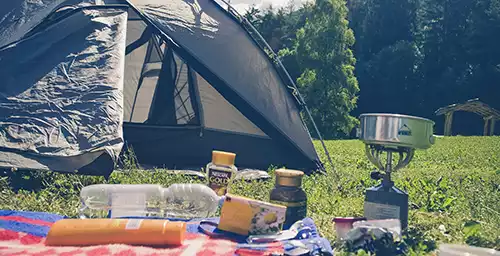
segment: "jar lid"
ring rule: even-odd
[[[278,185],[285,186],[300,187],[302,183],[302,177],[304,174],[302,171],[286,169],[282,168],[275,171],[276,177],[276,182]]]
[[[234,165],[235,161],[236,154],[234,153],[227,152],[214,150],[213,152],[212,150],[212,163],[216,164],[217,165],[224,165],[229,166]]]
[[[282,168],[275,171],[275,173],[277,176],[284,177],[288,177],[292,178],[294,177],[298,178],[303,176],[304,174],[302,171],[287,169]]]

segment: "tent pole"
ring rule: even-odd
[[[326,155],[329,162],[332,168],[334,174],[337,175],[336,170],[330,155],[327,149],[323,139],[319,131],[307,106],[305,105],[304,104],[304,109],[305,109],[312,123],[319,138]]]
[[[334,174],[336,175],[336,170],[330,155],[327,149],[321,134],[316,124],[315,123],[311,113],[310,113],[309,109],[306,104],[305,101],[300,93],[293,80],[287,71],[282,64],[281,60],[276,55],[276,58],[280,66],[283,70],[294,87],[296,91],[296,94],[299,96],[300,100],[300,104],[306,111],[317,134],[319,138],[328,160],[332,168]]]
[[[336,175],[336,170],[330,155],[327,149],[321,134],[316,124],[315,123],[311,113],[310,112],[303,98],[293,80],[286,69],[284,67],[280,59],[276,56],[277,61],[284,72],[295,89],[297,95],[299,96],[300,100],[300,104],[306,111],[317,134],[319,138],[328,160],[332,168],[334,174]]]

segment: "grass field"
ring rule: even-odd
[[[500,137],[447,137],[438,139],[435,146],[426,151],[417,151],[414,159],[408,167],[394,174],[394,178],[398,187],[408,191],[410,199],[409,228],[406,243],[418,254],[425,254],[433,250],[440,243],[467,243],[473,245],[500,249]],[[335,236],[331,219],[337,216],[362,216],[364,189],[377,183],[368,177],[373,168],[365,156],[363,144],[358,141],[328,141],[326,144],[333,159],[337,174],[333,176],[332,169],[328,164],[329,175],[316,175],[306,177],[303,185],[308,195],[308,214],[316,221],[322,235],[334,242]],[[0,209],[8,209],[52,212],[76,217],[79,202],[78,195],[80,187],[91,184],[104,182],[104,178],[50,173],[16,172],[0,179]],[[166,186],[178,182],[203,182],[194,178],[171,175],[161,171],[145,172],[134,170],[126,170],[113,173],[109,183],[152,183]],[[266,182],[236,182],[232,188],[234,193],[267,201],[274,180]],[[315,145],[326,164],[326,159],[319,143]]]

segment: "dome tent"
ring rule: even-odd
[[[304,170],[307,174],[323,168],[300,114],[303,103],[286,71],[273,63],[241,18],[221,3],[211,0],[124,0],[102,1],[53,0],[35,4],[27,0],[8,4],[27,19],[16,19],[11,11],[0,11],[0,16],[5,17],[0,23],[0,94],[0,167],[9,167],[66,172],[77,170],[81,173],[95,175],[110,175],[120,154],[131,147],[140,164],[176,169],[200,168],[211,160],[211,150],[223,150],[237,153],[237,166],[244,168],[266,169],[272,165]]]

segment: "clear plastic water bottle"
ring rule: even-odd
[[[201,184],[174,184],[163,190],[163,197],[166,201],[165,217],[172,218],[202,218],[211,216],[216,212],[220,204],[221,198],[212,189],[205,185]]]
[[[113,217],[130,215],[137,216],[153,216],[158,215],[161,202],[161,196],[162,186],[158,185],[142,184],[97,184],[84,187],[80,192],[81,207],[79,211],[81,218],[94,217]]]
[[[207,186],[202,184],[174,184],[166,189],[159,185],[139,184],[98,184],[84,187],[80,193],[81,207],[79,211],[80,218],[107,217],[111,218],[133,216],[148,217],[186,218],[184,219],[209,217],[216,212],[222,199],[211,189]]]

